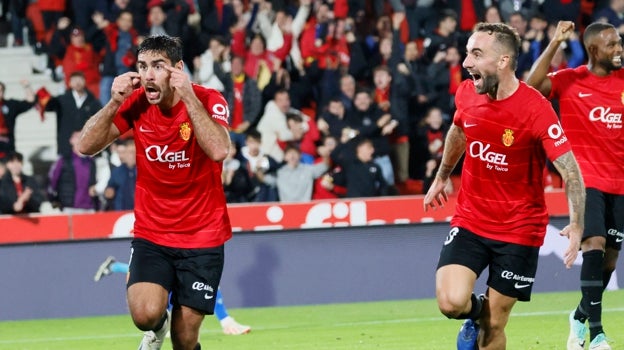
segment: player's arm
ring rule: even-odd
[[[435,178],[424,199],[424,210],[427,211],[429,207],[436,209],[444,206],[444,202],[448,201],[448,196],[445,189],[449,180],[451,174],[461,157],[465,151],[466,143],[465,135],[462,129],[453,124],[447,133],[442,160]]]
[[[94,115],[87,120],[82,130],[78,146],[81,153],[88,155],[94,155],[102,150],[120,135],[119,129],[114,125],[113,120],[123,102],[130,96],[132,92],[140,83],[140,75],[135,72],[129,72],[115,77],[111,89],[111,98],[107,104]]]
[[[179,67],[166,67],[171,73],[170,82],[180,96],[181,100],[185,103],[189,117],[193,125],[196,139],[203,151],[213,160],[218,162],[224,160],[229,152],[230,142],[229,133],[226,127],[213,120],[204,106],[195,94],[187,74]],[[227,108],[224,100],[223,109]],[[223,111],[223,114],[227,116],[227,112]]]
[[[552,162],[561,175],[564,182],[569,208],[570,224],[563,229],[561,234],[569,238],[570,243],[564,254],[564,262],[569,269],[575,260],[579,250],[584,227],[585,201],[586,193],[584,183],[580,169],[572,151],[568,151]]]
[[[574,22],[568,21],[559,21],[554,35],[547,47],[534,63],[526,79],[526,83],[532,86],[538,90],[545,96],[549,96],[552,88],[551,81],[547,77],[552,59],[562,42],[566,41],[570,36],[574,30]]]

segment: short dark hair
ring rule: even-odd
[[[616,29],[613,25],[609,23],[597,22],[593,22],[585,28],[583,35],[583,41],[586,48],[588,47],[590,41],[591,41],[603,31],[610,29]]]
[[[511,52],[512,67],[514,71],[517,67],[517,62],[521,45],[521,39],[516,29],[505,23],[490,23],[480,22],[474,26],[474,32],[483,32],[494,35],[497,42]]]
[[[12,151],[8,153],[5,159],[5,162],[13,161],[17,161],[21,163],[23,163],[23,154],[19,152],[15,151]]]
[[[257,129],[253,128],[252,129],[248,129],[245,134],[246,134],[246,139],[250,138],[259,141],[261,141],[262,137],[260,132]]]
[[[150,36],[141,42],[137,50],[137,55],[148,52],[162,53],[168,58],[170,59],[172,64],[175,64],[183,59],[183,45],[181,39],[177,37],[173,37],[165,35],[157,35],[155,36]]]

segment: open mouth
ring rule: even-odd
[[[473,80],[474,85],[479,85],[482,80],[482,76],[480,74],[474,73],[470,73],[471,76]]]
[[[619,56],[615,56],[612,58],[612,62],[614,65],[621,66],[622,64],[622,59],[621,55],[617,55]]]
[[[148,99],[149,100],[155,100],[159,98],[160,96],[160,91],[154,87],[152,86],[146,86],[145,90],[146,92],[146,96]]]

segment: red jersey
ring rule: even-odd
[[[179,248],[204,248],[220,246],[232,236],[221,179],[222,164],[211,160],[197,143],[192,124],[184,102],[180,101],[168,113],[163,113],[158,106],[149,104],[143,87],[134,91],[130,97],[123,103],[114,119],[114,123],[122,134],[133,127],[136,147],[137,174],[135,196],[135,219],[134,235],[160,245]],[[226,101],[217,90],[205,88],[194,84],[193,88],[196,95],[215,122],[227,127],[228,113]]]
[[[599,77],[593,74],[584,65],[573,69],[566,69],[554,72],[548,75],[552,84],[552,88],[550,98],[559,98],[560,106],[561,123],[570,141],[572,148],[581,170],[586,187],[613,194],[624,195],[624,132],[622,126],[622,116],[624,112],[624,70],[613,71],[608,77]]]
[[[466,138],[466,147],[456,211],[450,225],[463,227],[481,236],[498,241],[538,247],[543,244],[548,218],[544,197],[543,172],[547,157],[552,161],[572,149],[549,102],[536,90],[521,82],[517,90],[508,98],[501,100],[492,100],[486,95],[477,94],[471,80],[466,80],[460,86],[456,95],[456,110],[453,123],[464,131]]]

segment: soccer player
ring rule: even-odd
[[[547,97],[559,99],[561,122],[578,160],[587,188],[585,226],[581,246],[583,259],[580,277],[580,283],[582,296],[579,304],[569,315],[570,328],[567,349],[583,349],[587,335],[586,321],[589,326],[590,349],[607,350],[611,348],[606,340],[601,321],[603,291],[606,287],[615,268],[624,235],[624,152],[622,115],[624,111],[624,71],[622,67],[622,40],[616,28],[608,23],[591,23],[584,31],[583,39],[588,58],[588,63],[573,69],[565,69],[547,75],[549,65],[555,53],[562,43],[567,40],[574,31],[574,22],[560,21],[557,26],[555,34],[546,49],[534,64],[526,81]]]
[[[216,302],[214,310],[214,314],[219,321],[221,325],[223,333],[227,335],[240,335],[249,333],[251,330],[251,326],[240,324],[228,313],[223,300],[221,291],[218,289],[216,297]],[[102,277],[107,276],[113,273],[121,273],[128,274],[129,270],[129,264],[117,261],[113,256],[109,256],[101,263],[94,276],[94,281],[98,282]]]
[[[132,242],[127,294],[128,305],[133,322],[145,334],[139,349],[160,350],[170,325],[171,339],[175,350],[192,350],[201,349],[198,339],[200,326],[206,314],[213,314],[224,261],[224,244],[232,235],[221,178],[222,160],[226,158],[230,145],[227,122],[229,113],[226,101],[218,91],[193,84],[183,69],[182,44],[178,37],[154,36],[145,39],[137,49],[137,72],[128,72],[114,78],[111,90],[111,98],[104,107],[88,120],[82,131],[79,152],[90,155],[96,154],[125,132],[133,130],[137,156],[134,238]],[[170,290],[173,307],[170,314],[167,309]]]
[[[436,274],[436,295],[439,308],[445,316],[455,319],[466,319],[457,340],[457,349],[506,349],[505,328],[515,301],[529,301],[538,263],[538,253],[546,232],[548,216],[544,198],[543,171],[547,158],[553,161],[566,183],[566,192],[570,205],[570,224],[562,230],[562,235],[569,237],[569,244],[565,252],[565,265],[570,268],[578,253],[583,225],[585,191],[581,174],[566,137],[549,102],[536,91],[517,79],[515,75],[520,39],[515,29],[505,24],[478,23],[467,44],[467,55],[463,64],[472,78],[461,83],[456,96],[457,108],[452,125],[448,132],[442,160],[435,178],[424,199],[424,209],[438,209],[449,199],[445,191],[451,172],[461,157],[465,153],[456,210],[451,222],[451,229],[443,244]],[[484,295],[476,296],[473,292],[476,279],[488,267],[488,287]]]

